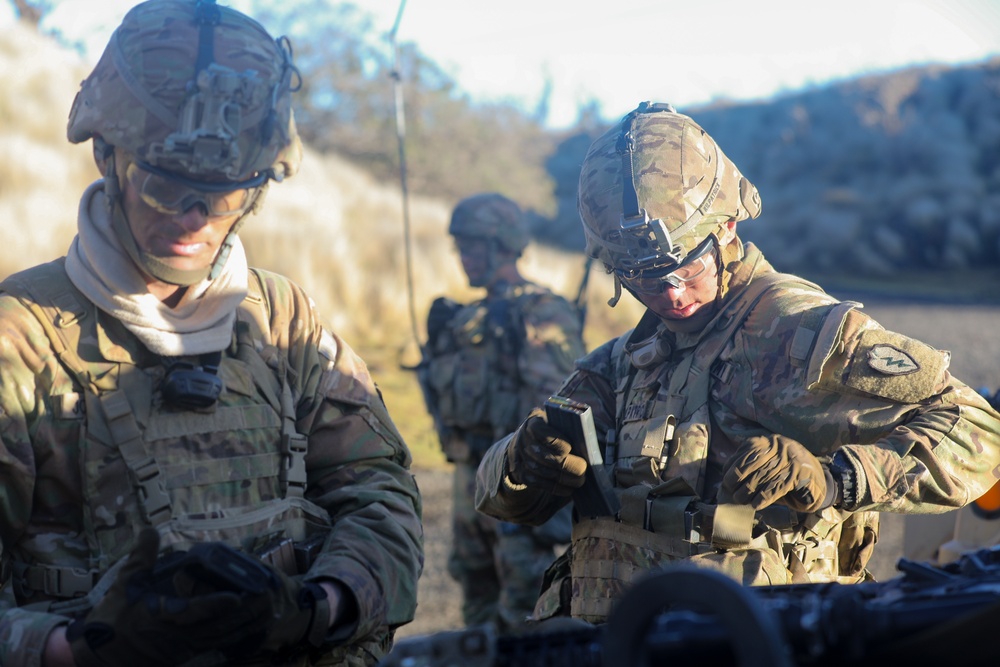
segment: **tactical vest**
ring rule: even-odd
[[[131,549],[138,530],[151,525],[161,534],[161,550],[184,549],[197,542],[218,541],[260,555],[266,561],[287,571],[296,570],[294,546],[308,540],[320,542],[330,526],[328,513],[305,498],[307,438],[295,430],[295,405],[282,354],[270,342],[270,307],[259,275],[251,269],[248,295],[238,310],[232,346],[224,352],[217,372],[226,387],[215,406],[201,410],[178,410],[165,404],[158,388],[166,370],[160,365],[138,367],[125,350],[111,344],[97,308],[76,290],[66,275],[62,259],[5,279],[0,291],[16,297],[36,316],[61,364],[72,379],[72,392],[50,397],[53,405],[72,405],[79,416],[77,437],[80,448],[85,536],[90,561],[83,567],[45,561],[44,544],[19,543],[12,548],[14,589],[21,605],[64,612],[92,603],[111,583],[113,573]],[[112,352],[108,360],[97,353],[99,342]]]
[[[618,518],[581,518],[574,526],[571,570],[572,574],[571,615],[592,622],[605,621],[616,598],[638,578],[666,563],[681,560],[692,565],[718,570],[748,585],[760,585],[826,581],[856,582],[864,578],[864,568],[874,537],[867,529],[877,525],[877,514],[850,514],[830,507],[817,514],[802,515],[777,505],[756,513],[748,506],[707,504],[705,474],[712,433],[708,402],[712,381],[726,381],[717,375],[716,359],[757,302],[774,286],[796,282],[796,287],[819,288],[794,276],[768,272],[756,278],[706,326],[707,335],[675,365],[661,363],[655,335],[635,341],[628,334],[618,339],[611,354],[616,380],[616,429],[608,434],[607,462],[613,462],[614,483],[622,507]],[[863,548],[869,551],[860,561],[857,552]]]
[[[536,399],[535,388],[525,388],[519,378],[518,359],[525,337],[523,315],[531,300],[548,293],[544,288],[529,283],[512,287],[502,298],[479,301],[459,308],[448,324],[432,343],[427,378],[436,398],[438,417],[443,425],[453,430],[454,436],[443,443],[448,460],[475,463],[495,440],[516,428]]]

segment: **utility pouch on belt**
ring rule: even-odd
[[[566,436],[572,448],[572,453],[584,459],[587,463],[584,484],[572,494],[574,505],[580,517],[609,516],[616,516],[620,509],[620,503],[614,491],[610,477],[604,467],[603,460],[598,443],[591,410],[587,404],[558,396],[551,396],[544,404],[547,420],[550,425]]]

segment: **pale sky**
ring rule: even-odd
[[[560,128],[574,123],[580,105],[596,98],[606,119],[618,118],[644,100],[671,102],[680,109],[718,99],[753,100],[867,72],[886,70],[910,64],[977,62],[1000,53],[1000,0],[845,0],[821,2],[806,0],[525,0],[407,0],[398,32],[399,42],[413,42],[457,81],[473,99],[515,101],[529,111],[537,105],[548,77],[552,85],[549,125]],[[113,28],[135,0],[54,0],[58,7],[53,17],[68,36],[86,42],[95,62]],[[373,14],[377,28],[390,31],[400,6],[400,0],[358,0],[355,4]],[[6,3],[0,10],[0,26],[10,9]],[[245,8],[244,0],[219,2]]]

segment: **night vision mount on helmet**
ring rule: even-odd
[[[292,114],[290,93],[301,85],[287,39],[274,40],[260,24],[238,11],[216,5],[214,0],[149,0],[130,10],[112,36],[97,66],[82,84],[71,109],[67,131],[69,140],[75,144],[97,136],[110,145],[124,149],[145,165],[191,178],[229,182],[235,186],[264,174],[278,181],[298,170],[302,150]]]
[[[259,23],[234,9],[217,6],[214,0],[148,0],[130,10],[113,34],[97,66],[82,84],[70,111],[67,134],[72,144],[94,139],[95,157],[104,169],[106,194],[112,205],[112,228],[128,255],[146,273],[168,284],[191,285],[219,275],[246,215],[260,208],[269,180],[280,181],[296,172],[303,154],[292,111],[291,96],[301,83],[287,38],[273,39]],[[137,245],[122,209],[121,196],[129,163],[140,169],[145,184],[154,179],[167,184],[159,190],[180,189],[217,193],[247,191],[228,234],[210,268],[179,271]],[[199,202],[214,214],[208,203],[219,197],[194,195],[183,199],[187,208]]]

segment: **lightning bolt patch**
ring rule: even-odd
[[[881,373],[891,375],[905,375],[921,370],[919,365],[910,355],[892,346],[883,344],[872,347],[868,353],[868,365],[873,369]]]

